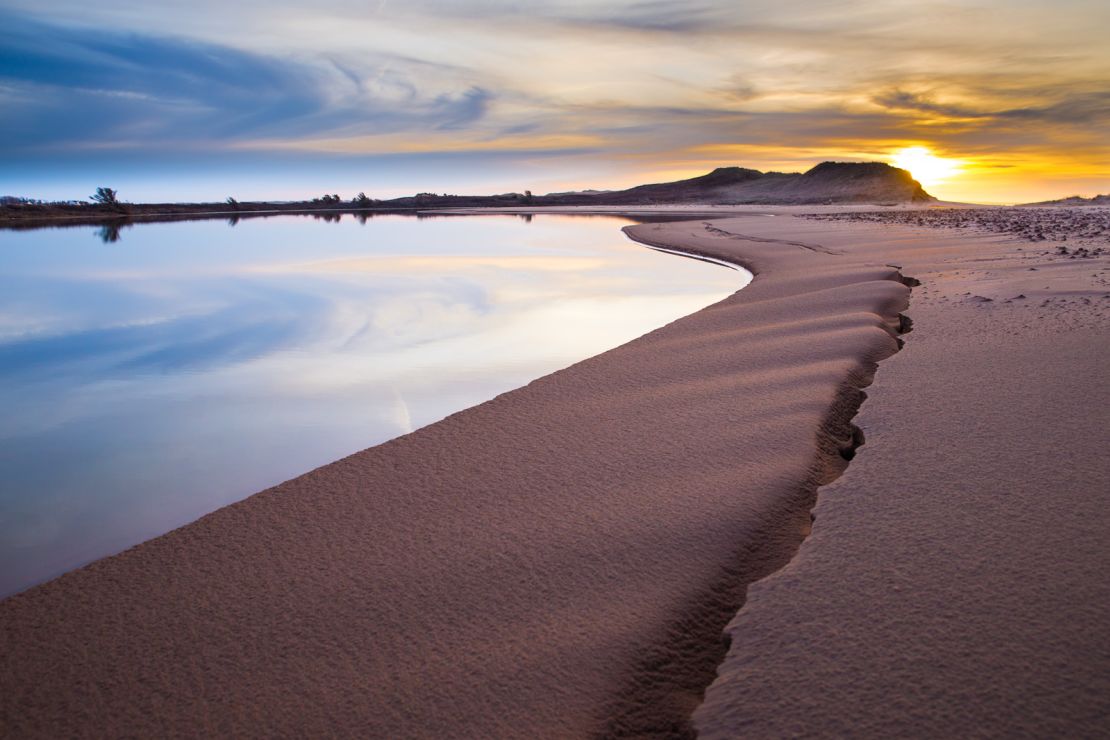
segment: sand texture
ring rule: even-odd
[[[807,532],[816,486],[837,477],[857,442],[848,423],[878,362],[896,352],[898,317],[910,292],[894,268],[792,243],[736,240],[727,231],[764,218],[752,217],[709,227],[700,222],[635,227],[636,237],[743,262],[759,274],[751,285],[728,299],[634,341],[405,436],[306,474],[117,556],[105,559],[0,603],[0,725],[6,735],[33,737],[175,736],[575,737],[619,733],[681,733],[724,652],[719,633],[741,604],[745,585],[785,564]]]
[[[750,588],[748,603],[729,627],[732,649],[694,719],[702,737],[1110,737],[1110,435],[1110,263],[1094,254],[1108,239],[1079,218],[1069,230],[1034,212],[1010,233],[1055,232],[1056,240],[1028,241],[974,232],[1004,231],[995,222],[947,232],[909,228],[853,229],[851,249],[864,253],[876,248],[924,284],[915,289],[908,313],[914,324],[902,352],[883,364],[858,418],[868,443],[842,477],[820,492],[813,533],[790,566]],[[841,230],[817,238],[839,247]]]

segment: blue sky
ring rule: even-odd
[[[933,188],[942,196],[992,201],[1110,190],[1110,46],[1105,41],[1110,5],[1087,0],[946,2],[882,0],[864,4],[822,0],[670,3],[652,0],[517,2],[501,0],[331,2],[323,9],[285,2],[72,2],[8,2],[0,2],[0,193],[49,198],[85,198],[98,185],[110,185],[134,201],[305,197],[327,192],[385,197],[419,191],[488,192],[619,186],[696,174],[723,163],[782,170],[801,170],[825,159],[889,159],[902,147],[923,146],[962,165],[957,175]]]

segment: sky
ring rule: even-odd
[[[151,2],[147,0],[0,0],[0,193],[46,199],[83,199],[103,184],[130,202],[296,198],[332,193],[385,198],[420,192],[485,193],[622,187],[698,175],[718,166],[736,165],[763,170],[803,171],[824,160],[916,163],[925,188],[942,199],[1006,204],[1110,191],[1110,4],[1104,0],[981,0],[977,2],[776,0],[547,0],[539,3],[502,0],[337,0],[321,5],[274,0]]]

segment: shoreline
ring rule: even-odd
[[[850,587],[883,562],[851,560],[872,515],[859,509],[839,521],[836,537],[811,538],[842,504],[839,492],[863,485],[878,513],[905,505],[886,488],[898,450],[879,444],[921,424],[903,412],[902,395],[927,409],[934,402],[915,391],[928,377],[892,388],[878,376],[873,443],[848,467],[864,435],[852,422],[880,363],[899,351],[910,292],[901,271],[926,283],[914,293],[916,330],[895,366],[911,368],[944,360],[946,332],[978,342],[977,322],[989,315],[1029,346],[1061,332],[1105,332],[1109,320],[1095,300],[1105,288],[1105,261],[1061,261],[1012,238],[905,226],[758,218],[740,216],[624,227],[635,241],[737,262],[755,276],[751,284],[725,299],[635,340],[412,433],[306,474],[154,540],[1,602],[4,666],[0,719],[25,734],[213,732],[249,734],[368,731],[388,735],[585,735],[653,732],[690,735],[729,736],[739,727],[818,732],[843,720],[853,697],[843,691],[818,702],[831,674],[804,670],[807,654],[826,652],[846,682],[865,666],[873,620],[899,609],[845,588],[863,613],[794,650],[797,616],[830,598],[828,581],[809,573],[830,552]],[[995,454],[992,445],[949,421],[944,433],[979,457]],[[1032,319],[1033,299],[1076,303],[1074,315]],[[916,718],[950,698],[942,688],[902,711]],[[967,391],[950,387],[946,398],[957,423]],[[1085,470],[1089,480],[1110,482],[1104,459]],[[734,614],[727,657],[720,630]],[[922,593],[944,589],[920,574]],[[877,682],[903,675],[881,665]],[[892,538],[915,522],[895,519]],[[1110,604],[1096,593],[1096,617]],[[1003,297],[1020,289],[1030,304]],[[913,460],[899,463],[912,480]],[[1015,328],[1013,315],[1034,323]],[[1032,258],[1043,272],[1026,272]]]

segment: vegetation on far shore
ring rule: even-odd
[[[371,198],[362,191],[348,201],[335,192],[303,201],[242,201],[230,195],[222,202],[178,203],[133,203],[121,200],[118,191],[109,187],[98,187],[88,200],[47,201],[19,196],[0,196],[0,222],[42,221],[52,219],[92,219],[217,214],[232,212],[289,212],[383,210],[399,211],[433,207],[507,207],[526,206],[534,203],[531,192],[484,196],[463,196],[446,194],[422,193],[413,196],[388,200]]]

